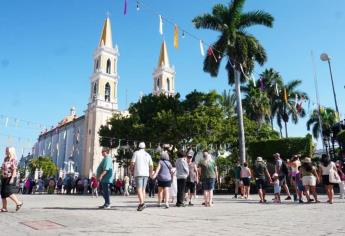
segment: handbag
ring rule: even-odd
[[[338,173],[332,168],[329,173],[329,182],[335,184],[341,183],[341,179]]]

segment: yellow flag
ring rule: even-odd
[[[178,27],[175,23],[174,28],[174,48],[176,48],[177,50],[178,46]]]
[[[288,100],[287,91],[288,90],[284,89],[284,101],[287,103]]]

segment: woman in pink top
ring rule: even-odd
[[[248,167],[248,164],[245,162],[241,168],[240,176],[244,186],[244,198],[247,199],[249,198],[250,189],[251,171]]]
[[[291,183],[295,192],[294,196],[294,200],[297,201],[298,190],[297,187],[296,181],[296,177],[299,173],[299,168],[301,165],[300,158],[299,160],[299,155],[294,155],[291,160],[287,160],[287,163],[288,165],[291,169]]]

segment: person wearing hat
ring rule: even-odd
[[[307,157],[303,160],[303,161],[300,169],[302,177],[302,182],[305,189],[305,195],[308,201],[308,203],[313,201],[310,197],[310,192],[314,197],[316,203],[321,202],[317,200],[316,186],[317,185],[315,184],[320,182],[318,174],[315,167],[314,167],[312,163],[311,158]]]
[[[291,200],[291,197],[289,189],[287,183],[288,170],[287,165],[281,158],[279,153],[276,153],[272,156],[274,157],[276,162],[275,165],[275,173],[277,173],[278,174],[280,186],[284,189],[287,195],[288,196],[284,199],[287,200]],[[294,199],[297,199],[297,197],[294,197]]]
[[[188,194],[189,200],[189,206],[193,206],[192,201],[193,195],[195,198],[196,185],[198,182],[199,177],[198,174],[197,166],[193,160],[194,153],[191,149],[187,154],[187,161],[189,169],[189,174],[187,178],[185,193]]]
[[[139,200],[139,204],[137,210],[137,211],[141,211],[146,208],[145,201],[145,197],[147,181],[149,176],[152,176],[153,166],[152,158],[151,157],[145,150],[145,144],[146,143],[143,142],[139,143],[139,150],[135,151],[132,158],[131,162],[131,166],[132,174],[134,175],[135,179],[137,192]]]
[[[265,198],[266,192],[267,183],[266,176],[269,180],[269,183],[272,183],[272,180],[268,171],[266,163],[263,161],[262,157],[257,157],[254,167],[254,177],[256,181],[256,185],[260,199],[260,203],[264,203],[267,202]]]

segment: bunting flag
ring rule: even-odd
[[[299,105],[298,103],[296,108],[298,113],[301,113],[302,111],[302,101]]]
[[[279,91],[277,82],[275,85],[276,95],[279,96]]]
[[[137,2],[136,4],[136,8],[138,12],[140,9],[140,7],[139,0],[135,1]]]
[[[175,23],[174,28],[174,48],[176,48],[177,50],[178,46],[178,27]]]
[[[284,102],[287,103],[288,99],[287,91],[285,87],[284,89]]]
[[[213,56],[216,62],[218,62],[218,61],[211,46],[208,48],[208,54],[209,56]]]
[[[294,104],[295,102],[295,108],[297,108],[298,104],[298,94],[295,94],[295,99]]]
[[[128,14],[127,13],[127,0],[124,0],[124,15]]]
[[[159,15],[159,31],[162,36],[163,34],[163,20],[161,15]]]
[[[8,125],[9,119],[7,116],[5,122],[5,127],[9,126]]]
[[[200,51],[202,56],[204,57],[205,55],[204,47],[203,42],[202,40],[199,41],[200,47]]]

